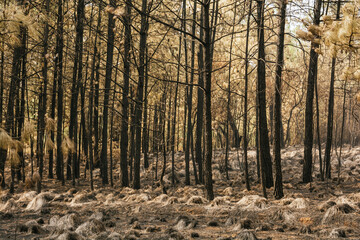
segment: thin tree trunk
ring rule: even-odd
[[[62,143],[63,109],[63,51],[64,43],[63,34],[64,28],[63,30],[64,25],[63,18],[63,0],[58,0],[58,15],[57,26],[56,47],[57,65],[55,66],[55,70],[57,78],[57,92],[58,96],[57,103],[57,111],[58,115],[57,124],[57,135],[56,139],[57,145],[57,152],[56,169],[57,179],[62,181],[63,185],[65,184],[63,164],[63,156],[61,148]]]
[[[183,147],[185,154],[185,185],[190,185],[190,145],[191,117],[191,109],[189,109],[189,102],[193,101],[189,97],[189,86],[187,86],[185,90],[185,99],[186,99],[184,103],[184,121],[183,142],[184,142]],[[185,64],[184,68],[185,74],[185,79],[187,85],[188,83],[188,55],[187,38],[185,33],[186,31],[186,4],[187,4],[186,0],[183,0],[182,6],[183,8],[182,17],[183,21],[184,41],[184,58]],[[193,69],[190,70],[193,71]],[[187,134],[186,132],[187,129]]]
[[[139,77],[136,97],[135,110],[135,143],[136,149],[135,147],[134,170],[134,174],[133,189],[140,189],[140,168],[141,146],[141,133],[142,111],[143,98],[144,86],[145,73],[146,53],[147,31],[148,26],[147,25],[147,19],[146,14],[143,14],[141,17],[140,41],[139,48],[139,68],[138,66]],[[147,13],[147,0],[142,0],[142,12]]]
[[[335,80],[336,62],[336,57],[332,57],[331,75],[330,88],[329,93],[328,112],[327,131],[327,135],[325,151],[324,162],[325,167],[326,177],[329,178],[331,177],[331,152],[333,133],[333,126],[334,104],[334,84]],[[340,18],[340,14],[341,0],[338,0],[337,5],[337,10],[336,19],[339,20]],[[324,180],[324,170],[322,165],[320,161],[320,170],[321,180]]]
[[[78,126],[77,119],[78,114],[77,113],[78,104],[79,88],[81,79],[77,78],[82,75],[82,56],[83,34],[83,20],[85,16],[84,13],[84,7],[85,5],[84,0],[79,0],[77,7],[77,12],[76,31],[75,48],[75,52],[73,72],[73,77],[71,93],[70,118],[69,133],[69,137],[74,143],[74,152],[70,152],[68,157],[67,166],[67,178],[69,181],[72,177],[72,185],[75,186],[76,169],[77,151],[77,130]]]
[[[340,184],[341,164],[342,152],[343,140],[344,128],[345,124],[346,108],[345,106],[346,102],[346,86],[347,82],[346,79],[344,85],[343,102],[342,121],[340,137],[340,152],[338,158],[338,176],[337,183]]]
[[[249,4],[249,12],[247,20],[247,31],[246,36],[245,57],[245,73],[244,100],[244,109],[243,130],[243,144],[244,154],[245,174],[245,178],[246,186],[247,190],[250,190],[250,186],[248,168],[248,156],[247,152],[248,140],[247,134],[248,135],[247,131],[248,125],[247,127],[248,119],[248,78],[249,72],[248,74],[249,56],[249,44],[250,26],[250,22],[252,11],[252,1],[250,1]]]
[[[125,38],[124,41],[124,67],[123,80],[122,107],[122,118],[121,129],[120,152],[120,159],[121,181],[121,187],[129,187],[128,166],[128,159],[127,161],[128,153],[128,136],[129,114],[129,103],[128,98],[129,92],[130,66],[130,61],[129,52],[131,48],[131,9],[132,1],[128,0],[126,2],[126,13],[124,16]]]
[[[118,68],[116,68],[114,79],[113,93],[112,100],[111,116],[110,125],[110,184],[112,188],[114,186],[113,181],[113,136],[114,138],[113,133],[114,118],[115,106],[115,102],[116,94],[117,82]],[[117,67],[119,64],[120,53],[118,53],[116,64]]]
[[[174,102],[173,100],[174,108],[173,121],[172,125],[171,142],[172,162],[172,184],[174,187],[175,183],[175,141],[177,113],[177,104],[179,83],[180,79],[180,63],[181,59],[182,43],[182,36],[180,33],[179,40],[179,48],[177,62],[178,60],[177,72],[177,76],[176,81],[177,81],[175,89]],[[183,25],[184,23],[182,20],[181,25],[181,29],[183,29]]]
[[[276,83],[275,88],[274,119],[274,146],[273,153],[274,151],[275,173],[275,198],[278,199],[284,197],[282,180],[281,157],[281,123],[282,119],[281,108],[281,96],[282,74],[284,62],[284,44],[285,34],[286,14],[287,0],[282,0],[280,8],[280,23],[279,38],[277,58],[276,71]]]
[[[258,73],[257,85],[258,111],[259,117],[258,121],[259,127],[259,134],[260,160],[261,170],[265,172],[265,184],[267,188],[273,187],[272,163],[271,159],[269,142],[267,122],[266,103],[266,76],[265,55],[264,32],[264,14],[265,0],[257,1],[258,5],[257,7],[258,35],[258,60],[257,75]]]
[[[48,73],[48,62],[47,57],[48,49],[49,27],[48,21],[45,22],[44,31],[43,48],[42,57],[43,63],[42,70],[42,74],[43,80],[41,93],[39,101],[40,102],[38,110],[38,122],[39,126],[37,139],[38,141],[38,150],[37,154],[40,165],[39,168],[39,174],[42,179],[43,175],[44,153],[44,145],[45,123],[45,115],[47,108],[47,95]],[[48,17],[50,8],[50,0],[46,0],[46,13]]]
[[[108,147],[107,149],[108,133],[108,117],[109,99],[112,75],[113,61],[114,40],[115,36],[114,31],[115,24],[114,15],[109,11],[108,18],[108,28],[107,51],[106,67],[105,84],[104,100],[103,115],[103,119],[102,138],[101,161],[101,168],[102,184],[104,185],[108,184],[108,166],[107,153]],[[116,4],[116,0],[109,0],[109,5],[115,8]]]
[[[204,23],[205,41],[204,45],[205,51],[205,108],[206,119],[205,117],[206,148],[204,168],[204,176],[206,192],[206,196],[209,201],[214,199],[213,185],[212,178],[212,135],[211,102],[211,90],[212,68],[212,49],[211,28],[209,19],[210,1],[205,0],[203,1],[204,13]]]
[[[200,183],[204,183],[203,170],[203,156],[202,147],[203,125],[204,102],[204,56],[203,45],[199,44],[198,60],[199,72],[198,82],[197,95],[198,102],[197,103],[197,114],[196,129],[195,152],[195,158],[198,165],[199,171],[199,179]],[[203,40],[204,36],[204,29],[203,31],[204,23],[204,8],[201,4],[201,9],[200,32],[200,40]]]
[[[231,79],[232,59],[232,52],[234,35],[235,23],[237,8],[237,4],[235,1],[234,12],[232,31],[230,43],[230,47],[229,52],[230,50],[229,65],[228,85],[228,90],[227,109],[226,132],[225,160],[225,167],[226,179],[229,180],[228,168],[228,164],[229,158],[228,160],[229,146],[229,127],[230,117],[231,93],[231,89],[230,91],[231,85]]]
[[[4,50],[5,44],[6,43],[2,42],[2,47],[0,48],[4,49],[1,51],[1,57],[0,74],[0,126],[2,127],[3,114],[3,110],[4,90],[4,72],[5,62],[4,64],[5,57]]]
[[[305,113],[305,127],[304,150],[304,154],[303,177],[303,182],[307,183],[312,181],[312,159],[313,137],[313,107],[314,91],[314,87],[316,80],[317,76],[318,54],[316,51],[319,45],[313,42],[311,44],[309,68],[307,86],[306,106]],[[315,4],[314,9],[314,25],[319,25],[320,21],[320,16],[321,6],[322,0],[316,0],[314,4]]]

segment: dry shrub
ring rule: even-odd
[[[55,149],[55,145],[53,141],[52,142],[51,138],[47,137],[45,141],[45,152]]]
[[[309,200],[304,198],[296,198],[289,206],[289,207],[294,208],[300,209],[307,208],[309,204],[309,202],[308,204]]]
[[[93,235],[103,232],[106,230],[104,224],[98,220],[96,219],[91,219],[91,220],[86,222],[82,224],[77,228],[75,232],[83,236],[88,238]]]
[[[26,177],[25,182],[25,189],[33,189],[36,185],[37,184],[40,182],[41,182],[41,178],[38,172],[35,172],[33,176],[32,177],[30,176]]]
[[[124,201],[129,202],[143,203],[144,202],[150,201],[151,199],[150,195],[143,193],[139,194],[133,194],[128,196],[124,198]]]
[[[63,139],[61,147],[63,155],[66,156],[70,153],[76,152],[75,151],[75,146],[73,141],[67,136]]]
[[[49,133],[55,131],[55,129],[56,123],[54,119],[52,118],[47,117],[46,120],[46,124],[45,129],[47,133]]]
[[[209,202],[206,199],[200,196],[193,196],[189,198],[189,200],[185,203],[189,205],[196,204],[203,204]]]
[[[17,149],[11,148],[8,152],[8,159],[11,165],[11,166],[15,167],[19,165],[20,163],[20,156],[19,156],[17,151],[15,150]]]
[[[12,139],[4,129],[0,128],[0,149],[2,149],[6,150],[12,145],[13,141]]]
[[[217,206],[225,204],[230,204],[230,197],[228,196],[221,197],[219,196],[217,197],[211,202],[211,206]]]
[[[243,206],[247,209],[257,210],[264,209],[266,208],[268,203],[267,199],[264,198],[257,195],[247,195],[249,196],[244,196],[241,200],[237,202],[237,204]]]
[[[31,121],[25,120],[24,125],[21,136],[23,142],[29,142],[31,138],[34,134],[35,132],[35,128]]]

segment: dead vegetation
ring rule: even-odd
[[[163,193],[160,185],[152,179],[153,172],[149,170],[142,172],[145,180],[142,189],[102,187],[99,178],[96,178],[95,191],[90,192],[88,180],[81,179],[81,184],[73,188],[68,185],[64,187],[54,180],[43,180],[43,191],[39,194],[31,190],[40,177],[35,175],[13,194],[3,190],[0,195],[0,239],[11,238],[16,234],[19,239],[31,239],[35,238],[46,239],[336,239],[340,238],[355,239],[360,235],[360,195],[358,186],[346,177],[350,176],[358,182],[360,174],[360,163],[355,153],[360,152],[360,147],[344,152],[348,157],[341,174],[341,183],[337,186],[337,180],[325,182],[316,180],[310,185],[301,184],[295,176],[302,170],[294,164],[284,172],[284,181],[285,197],[277,201],[271,194],[267,200],[261,196],[261,189],[255,177],[251,191],[245,190],[242,171],[235,168],[230,171],[230,182],[222,178],[215,181],[216,198],[210,202],[205,199],[202,185],[184,186],[182,174],[178,174],[179,182],[175,188],[166,182],[167,194]],[[301,155],[302,148],[292,148],[290,152],[285,152],[283,161],[291,165],[291,161],[298,161],[297,156]],[[250,163],[252,175],[256,175],[256,166]],[[177,165],[180,169],[184,162],[177,161]],[[114,176],[118,176],[118,170],[114,169]],[[230,164],[238,159],[231,159]],[[272,188],[267,191],[272,194]],[[256,156],[250,152],[250,156]],[[222,160],[218,158],[214,161]]]

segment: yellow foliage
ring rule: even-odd
[[[75,152],[75,146],[73,141],[67,136],[63,139],[61,147],[62,152],[65,156],[69,154],[70,153]]]
[[[6,150],[13,144],[13,140],[12,139],[8,134],[6,131],[1,128],[0,129],[0,149],[2,149]]]
[[[35,128],[31,121],[27,121],[27,119],[24,124],[24,125],[21,137],[22,137],[22,141],[25,142],[29,142],[31,137],[35,132]]]

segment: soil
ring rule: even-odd
[[[151,154],[149,170],[142,169],[141,178],[142,189],[119,188],[119,171],[118,162],[114,162],[114,187],[102,186],[98,169],[94,169],[95,190],[90,192],[89,175],[85,179],[83,174],[74,187],[67,180],[65,186],[53,179],[44,179],[42,185],[42,193],[38,194],[32,189],[26,189],[24,184],[20,182],[16,184],[15,194],[10,194],[7,189],[0,192],[0,239],[213,239],[360,239],[360,147],[344,147],[343,152],[340,180],[338,179],[337,164],[338,160],[334,156],[332,161],[333,171],[331,180],[320,181],[318,177],[319,168],[317,155],[314,153],[314,181],[310,184],[301,183],[303,148],[295,146],[282,150],[282,159],[284,190],[285,198],[278,200],[274,199],[273,188],[268,189],[268,199],[263,198],[257,177],[255,151],[249,151],[251,191],[246,191],[243,170],[242,151],[231,150],[229,165],[229,181],[225,177],[223,161],[225,155],[223,151],[215,151],[213,167],[214,189],[216,198],[210,202],[206,200],[203,186],[196,183],[192,174],[191,186],[185,186],[184,153],[176,153],[176,170],[176,177],[178,181],[174,187],[171,183],[171,170],[169,165],[164,178],[165,194],[158,180],[154,179],[156,162],[156,157]],[[158,177],[160,177],[163,159],[158,155]]]

